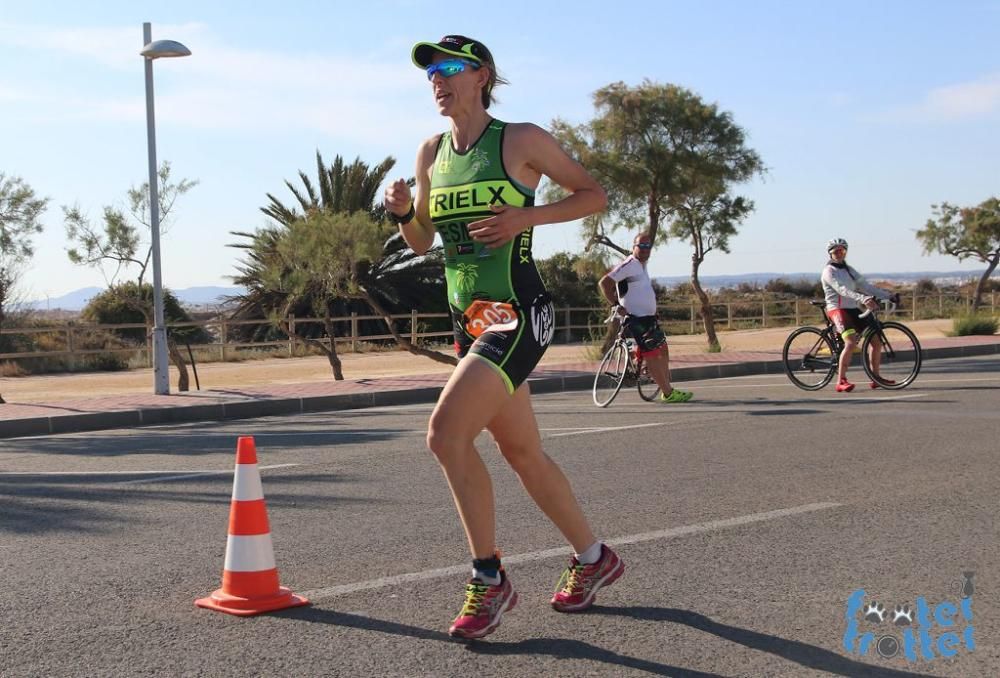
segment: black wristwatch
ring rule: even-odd
[[[408,223],[414,219],[415,215],[415,206],[413,202],[405,215],[399,216],[389,210],[386,210],[387,218],[394,224],[398,226]]]

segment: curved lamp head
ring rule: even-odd
[[[170,57],[181,57],[188,56],[192,53],[187,47],[180,43],[172,40],[157,40],[148,44],[141,50],[140,54],[145,57],[151,59]]]

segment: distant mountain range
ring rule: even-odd
[[[718,289],[724,287],[734,287],[742,283],[763,285],[776,278],[782,278],[790,281],[803,280],[816,281],[819,276],[819,271],[788,273],[767,272],[708,276],[701,276],[702,284],[709,289]],[[928,278],[938,284],[952,284],[978,278],[980,274],[975,271],[921,271],[891,273],[865,272],[867,279],[909,283]],[[210,306],[219,304],[224,297],[243,293],[243,288],[235,286],[198,286],[172,291],[185,306]],[[78,311],[83,309],[92,297],[101,292],[103,288],[86,287],[58,297],[28,302],[30,307],[42,310],[57,310]],[[680,283],[688,282],[690,278],[686,276],[659,276],[654,279],[666,287],[672,287]]]
[[[219,304],[224,297],[243,293],[243,288],[235,286],[199,286],[182,289],[172,289],[171,291],[180,301],[184,306],[209,306]],[[54,310],[59,309],[71,311],[81,311],[93,297],[101,292],[105,288],[93,287],[85,287],[58,297],[31,301],[27,305],[33,308],[41,310]]]

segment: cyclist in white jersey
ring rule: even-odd
[[[670,403],[688,402],[694,396],[691,392],[673,388],[670,381],[669,356],[666,337],[658,322],[655,292],[647,271],[647,264],[653,244],[651,236],[644,231],[634,238],[632,254],[614,268],[600,280],[599,287],[606,300],[624,310],[625,314],[624,322],[637,343],[650,374],[662,391],[657,402]]]
[[[872,285],[858,272],[846,263],[847,241],[841,238],[828,241],[827,248],[830,258],[821,275],[826,304],[826,312],[843,339],[845,346],[838,363],[838,381],[836,387],[837,392],[851,392],[855,385],[847,380],[846,374],[856,346],[865,333],[873,328],[873,317],[860,318],[862,309],[878,310],[876,299],[898,301],[898,295]],[[872,353],[871,362],[873,370],[878,374],[882,347],[880,339],[876,336],[870,344]],[[868,385],[873,389],[880,387],[873,381]]]

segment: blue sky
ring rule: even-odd
[[[172,288],[228,283],[238,256],[228,231],[263,227],[267,191],[290,199],[283,183],[303,169],[313,176],[317,148],[329,163],[336,154],[376,162],[391,154],[399,160],[397,175],[410,176],[419,141],[444,128],[423,75],[408,62],[411,44],[453,32],[475,36],[489,46],[511,87],[498,89],[497,118],[546,125],[557,116],[579,124],[593,117],[592,91],[615,80],[638,85],[644,78],[688,87],[732,113],[770,169],[765,179],[740,188],[758,207],[732,242],[732,254],[710,253],[703,274],[817,270],[825,260],[824,242],[837,235],[852,242],[851,262],[863,271],[978,269],[947,257],[923,256],[913,234],[931,214],[931,203],[975,204],[1000,191],[1000,0],[953,2],[582,2],[568,3],[286,2],[0,2],[0,171],[22,177],[51,201],[22,294],[41,299],[105,281],[101,273],[68,263],[61,205],[77,204],[96,221],[105,204],[123,204],[126,189],[145,180],[146,148],[142,57],[142,21],[153,22],[153,37],[178,39],[194,52],[190,58],[161,60],[155,64],[158,156],[171,161],[176,175],[201,181],[177,206],[175,219],[163,242],[163,283]],[[541,226],[536,232],[536,256],[581,248],[576,224]],[[682,242],[660,244],[650,263],[654,275],[682,275],[690,270],[690,249]]]

